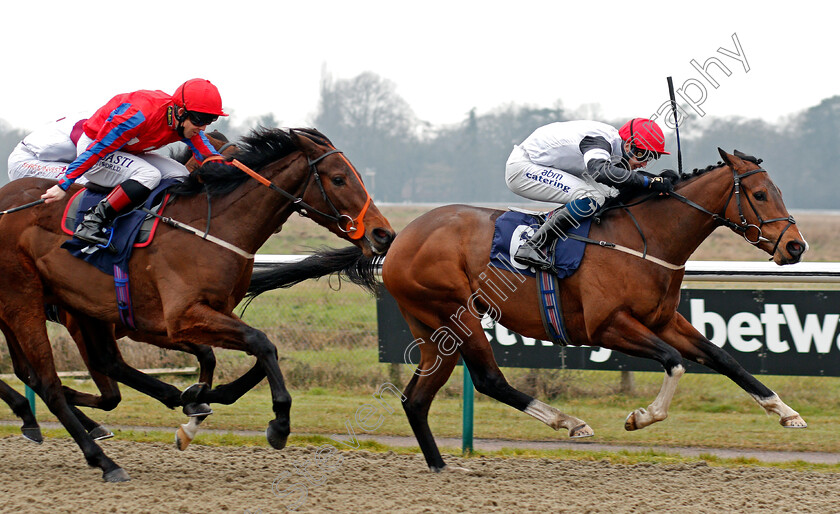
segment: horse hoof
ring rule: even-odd
[[[187,449],[193,439],[193,438],[189,436],[183,428],[184,427],[179,427],[176,432],[175,437],[175,445],[178,450],[183,451]]]
[[[802,417],[798,415],[794,415],[781,418],[780,423],[783,427],[788,428],[807,428],[807,424]]]
[[[572,439],[591,437],[594,436],[594,430],[585,423],[583,423],[569,430],[569,437]]]
[[[38,444],[42,444],[44,439],[43,438],[41,431],[39,427],[30,428],[22,427],[21,430],[23,437],[28,440],[34,442]]]
[[[121,468],[117,468],[109,472],[103,474],[103,481],[111,483],[116,483],[130,481],[130,476]]]
[[[266,430],[266,437],[269,444],[275,449],[283,449],[286,445],[289,433],[288,429],[284,430],[276,428],[277,420],[270,422]]]
[[[469,473],[472,471],[467,468],[456,466],[445,465],[443,469],[441,471],[447,472],[458,473]]]
[[[214,413],[209,405],[205,403],[189,403],[183,406],[183,413],[189,417],[205,417]]]
[[[635,412],[631,412],[625,420],[624,427],[626,431],[633,431],[639,429],[636,425],[635,416]]]
[[[103,440],[108,439],[114,437],[113,433],[102,425],[98,425],[89,431],[88,434],[95,440]]]
[[[182,403],[186,404],[195,403],[200,403],[199,399],[209,388],[208,384],[200,382],[192,385],[185,389],[181,394],[181,399]]]

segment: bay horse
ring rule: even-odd
[[[232,311],[246,292],[253,265],[253,254],[295,211],[305,215],[370,256],[386,251],[395,234],[372,201],[354,167],[324,135],[313,129],[261,130],[247,137],[232,163],[206,162],[181,185],[171,191],[178,197],[167,209],[167,217],[183,224],[181,228],[162,225],[152,245],[135,251],[129,263],[136,329],[139,339],[166,338],[177,343],[214,346],[244,351],[257,357],[257,366],[246,374],[248,385],[268,377],[275,417],[266,428],[267,441],[276,449],[284,447],[288,436],[291,400],[278,365],[276,348],[263,333],[242,322]],[[15,373],[42,398],[80,447],[89,465],[100,468],[106,481],[128,481],[128,474],[102,452],[82,425],[66,399],[55,370],[45,326],[44,304],[56,304],[67,310],[78,323],[87,342],[113,342],[113,327],[120,319],[114,295],[114,279],[72,256],[60,246],[66,238],[59,226],[64,202],[42,205],[0,217],[0,325],[16,361]],[[19,179],[0,189],[0,210],[22,205],[38,199],[55,182],[42,179]],[[199,238],[182,227],[187,226],[199,229]],[[212,211],[208,208],[211,197],[215,202]]]
[[[82,406],[112,411],[122,400],[117,381],[107,374],[123,379],[127,377],[146,377],[142,373],[131,368],[123,359],[118,347],[114,343],[106,353],[107,357],[91,361],[82,331],[74,318],[65,310],[53,306],[50,319],[65,326],[79,350],[83,360],[100,395],[93,395],[63,386],[65,396],[70,406]],[[164,337],[151,337],[146,333],[146,342],[164,348],[193,354],[199,362],[199,382],[211,387],[216,363],[212,347],[174,341]],[[0,397],[23,422],[21,432],[26,439],[40,444],[44,440],[40,428],[27,400],[10,386],[0,381]],[[143,388],[169,408],[179,407],[180,393],[176,388],[157,387],[153,379],[148,381],[152,386]],[[113,437],[113,433],[88,417],[82,411],[71,407],[75,415],[94,439],[99,440]],[[238,148],[222,133],[215,130],[206,134],[209,141],[222,155],[231,156]],[[173,159],[185,165],[190,173],[200,166],[187,147],[170,153]],[[191,415],[197,415],[199,420],[203,420],[207,415],[198,415],[210,411],[208,406],[186,405],[184,410]],[[139,340],[140,335],[131,333],[127,327],[115,326],[114,340],[131,335]]]
[[[727,226],[764,251],[779,265],[797,263],[808,247],[784,205],[781,194],[757,159],[737,152],[733,155],[719,149],[723,162],[680,178],[673,194],[654,197],[597,214],[601,223],[593,224],[588,237],[638,251],[636,257],[601,245],[587,245],[579,270],[559,282],[562,311],[570,344],[602,347],[658,361],[666,372],[660,392],[650,406],[632,411],[625,420],[626,430],[636,430],[665,419],[677,384],[684,371],[683,358],[699,363],[732,379],[786,427],[807,427],[806,422],[774,393],[740,366],[729,354],[712,343],[677,312],[685,261],[718,226]],[[541,319],[536,280],[515,271],[488,267],[495,222],[502,211],[464,205],[451,205],[434,209],[411,222],[394,240],[381,267],[384,286],[396,300],[421,352],[419,364],[404,392],[403,407],[430,470],[440,471],[446,468],[428,424],[428,411],[435,395],[451,375],[460,353],[478,391],[522,411],[557,430],[564,427],[572,438],[594,435],[588,424],[513,388],[506,380],[494,358],[480,321],[484,313],[514,332],[536,339],[550,339]],[[344,251],[346,263],[319,267],[319,254],[299,263],[254,273],[250,295],[301,280],[301,270],[311,277],[349,270],[354,273],[371,262],[352,247]],[[358,283],[373,287],[372,281],[350,276]]]

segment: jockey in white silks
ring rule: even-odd
[[[516,194],[532,200],[565,204],[518,249],[513,258],[519,263],[539,269],[551,269],[551,264],[541,249],[563,235],[570,226],[578,226],[581,220],[593,215],[604,203],[607,198],[614,197],[624,188],[645,188],[659,192],[668,192],[674,189],[669,178],[645,174],[634,171],[666,153],[663,132],[657,124],[649,119],[635,118],[618,130],[608,124],[585,120],[552,123],[537,129],[519,145],[515,145],[507,161],[505,177],[508,187]]]

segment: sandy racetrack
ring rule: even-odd
[[[104,484],[99,471],[85,466],[79,448],[69,439],[49,439],[39,447],[16,436],[0,439],[0,512],[287,512],[285,505],[301,502],[298,512],[521,512],[536,511],[619,512],[682,511],[686,512],[757,511],[840,512],[840,475],[786,471],[753,467],[730,469],[710,467],[699,461],[690,465],[612,465],[607,463],[540,459],[460,458],[448,457],[449,464],[470,467],[470,472],[431,474],[426,469],[421,456],[363,452],[322,453],[321,468],[317,466],[318,447],[290,448],[280,451],[261,448],[232,447],[216,448],[195,445],[183,453],[170,446],[109,440],[102,444],[107,454],[127,470],[134,480],[120,484]],[[293,492],[281,500],[272,490]],[[311,479],[303,495],[306,471]]]

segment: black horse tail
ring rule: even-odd
[[[317,279],[324,276],[337,275],[340,280],[345,279],[377,295],[377,278],[381,264],[382,257],[366,257],[358,247],[350,246],[339,249],[322,249],[300,261],[289,263],[259,264],[255,266],[246,296],[249,302],[264,292],[280,288],[287,288],[309,279]]]

